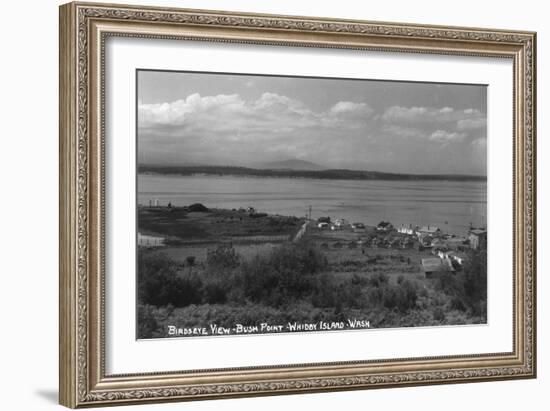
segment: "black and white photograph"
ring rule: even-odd
[[[149,70],[136,71],[136,153],[137,339],[303,332],[349,331],[386,328],[451,326],[487,324],[487,86],[482,84],[463,84]]]

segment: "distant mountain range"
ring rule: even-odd
[[[290,160],[286,161],[266,164],[261,168],[256,168],[229,166],[176,166],[138,165],[138,173],[177,175],[222,175],[268,177],[286,177],[341,180],[438,180],[461,181],[487,181],[486,176],[451,174],[417,174],[395,173],[341,169],[324,169],[316,164],[301,160]],[[290,167],[307,167],[311,169],[295,168]]]

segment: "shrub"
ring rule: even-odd
[[[328,274],[324,273],[318,276],[313,286],[313,291],[311,299],[313,306],[318,307],[336,307],[338,300],[338,296],[336,292],[335,282],[332,276]]]
[[[250,218],[261,218],[266,217],[269,215],[266,213],[252,213],[248,216],[250,216]]]
[[[265,300],[273,289],[277,287],[278,283],[278,278],[277,274],[266,259],[257,255],[249,261],[244,262],[241,266],[237,279],[237,283],[243,291],[243,296],[251,301],[255,301],[257,302]]]
[[[404,313],[416,306],[416,301],[418,297],[415,286],[410,280],[405,280],[397,286],[387,285],[383,286],[383,294],[382,301],[384,306],[389,309],[396,309],[403,313]]]
[[[177,278],[175,270],[175,265],[171,264],[165,257],[161,255],[145,253],[138,253],[138,298],[143,304],[162,305],[167,304],[175,298],[174,293]]]
[[[200,203],[196,203],[188,206],[188,211],[191,212],[208,212],[209,210],[207,207]]]
[[[276,271],[282,272],[287,270],[302,274],[314,274],[326,268],[328,263],[326,258],[319,250],[305,242],[298,242],[300,243],[286,244],[272,250],[268,258],[268,263],[275,268]]]
[[[252,260],[243,262],[236,274],[235,284],[241,287],[245,298],[253,302],[260,302],[277,307],[306,296],[312,292],[313,277],[327,266],[327,260],[317,249],[303,242],[282,245],[274,249],[266,256],[255,256]]]
[[[203,302],[210,304],[223,304],[227,302],[228,298],[226,285],[220,281],[215,281],[211,282],[207,282],[203,287]]]
[[[201,302],[201,288],[202,284],[199,277],[190,273],[186,275],[183,273],[177,273],[177,264],[164,255],[160,254],[141,252],[138,256],[138,298],[141,303],[159,306],[170,304],[178,307]]]
[[[460,296],[464,290],[461,290],[461,285],[456,274],[454,274],[451,272],[441,272],[437,277],[435,284],[435,289],[442,291],[446,294],[450,296]]]
[[[417,288],[415,284],[409,280],[405,280],[397,287],[400,291],[399,295],[398,308],[403,312],[404,312],[415,307],[417,299],[418,299]]]
[[[434,320],[441,322],[445,321],[446,318],[444,310],[440,307],[437,307],[433,309],[432,313]]]
[[[350,278],[342,279],[326,273],[324,273],[314,278],[314,282],[312,286],[313,290],[311,301],[314,307],[318,307],[327,308],[334,307],[337,313],[342,313],[354,309],[362,309],[376,306],[381,300],[381,296],[368,294],[374,290],[380,290],[377,288],[364,288],[368,284],[369,278],[363,275],[355,274]]]
[[[378,287],[384,284],[388,283],[389,279],[387,275],[383,273],[377,273],[370,276],[368,282],[369,286],[374,287]]]
[[[476,316],[486,314],[484,313],[487,300],[487,252],[482,250],[483,251],[478,251],[472,252],[464,267],[461,277],[461,281],[464,291],[464,297],[466,305],[470,308],[472,314]]]
[[[137,317],[137,332],[138,338],[152,338],[154,332],[159,329],[159,325],[154,315],[154,309],[151,305],[146,305],[138,304]]]
[[[238,266],[240,262],[240,258],[233,247],[225,245],[219,245],[214,249],[209,249],[207,252],[207,258],[206,260],[208,268],[215,269],[234,268]]]
[[[469,313],[474,316],[482,316],[486,315],[487,288],[487,257],[485,251],[472,251],[462,271],[455,274],[449,273],[442,273],[439,277],[436,283],[436,288],[442,291],[446,294],[451,297],[449,308]]]
[[[351,279],[351,285],[354,286],[360,286],[360,287],[364,286],[368,284],[369,280],[366,276],[357,274],[358,273],[354,273]]]
[[[467,311],[467,307],[465,306],[464,302],[460,297],[456,296],[455,296],[451,298],[449,305],[450,308],[454,310],[463,311],[463,312]]]

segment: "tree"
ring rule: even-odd
[[[484,250],[477,250],[472,252],[464,267],[462,280],[466,305],[470,307],[473,315],[483,316],[486,312],[487,292],[487,252]]]
[[[187,256],[186,259],[187,264],[189,267],[189,271],[190,275],[192,271],[192,268],[195,264],[195,260],[196,260],[195,256]]]

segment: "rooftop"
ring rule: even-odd
[[[439,229],[437,226],[423,226],[417,231],[429,233],[434,233],[440,230]]]
[[[425,272],[446,271],[455,271],[452,267],[448,262],[437,257],[432,258],[422,258],[422,267]]]
[[[483,229],[471,229],[469,232],[472,234],[479,235],[486,234],[487,232],[487,230]]]

